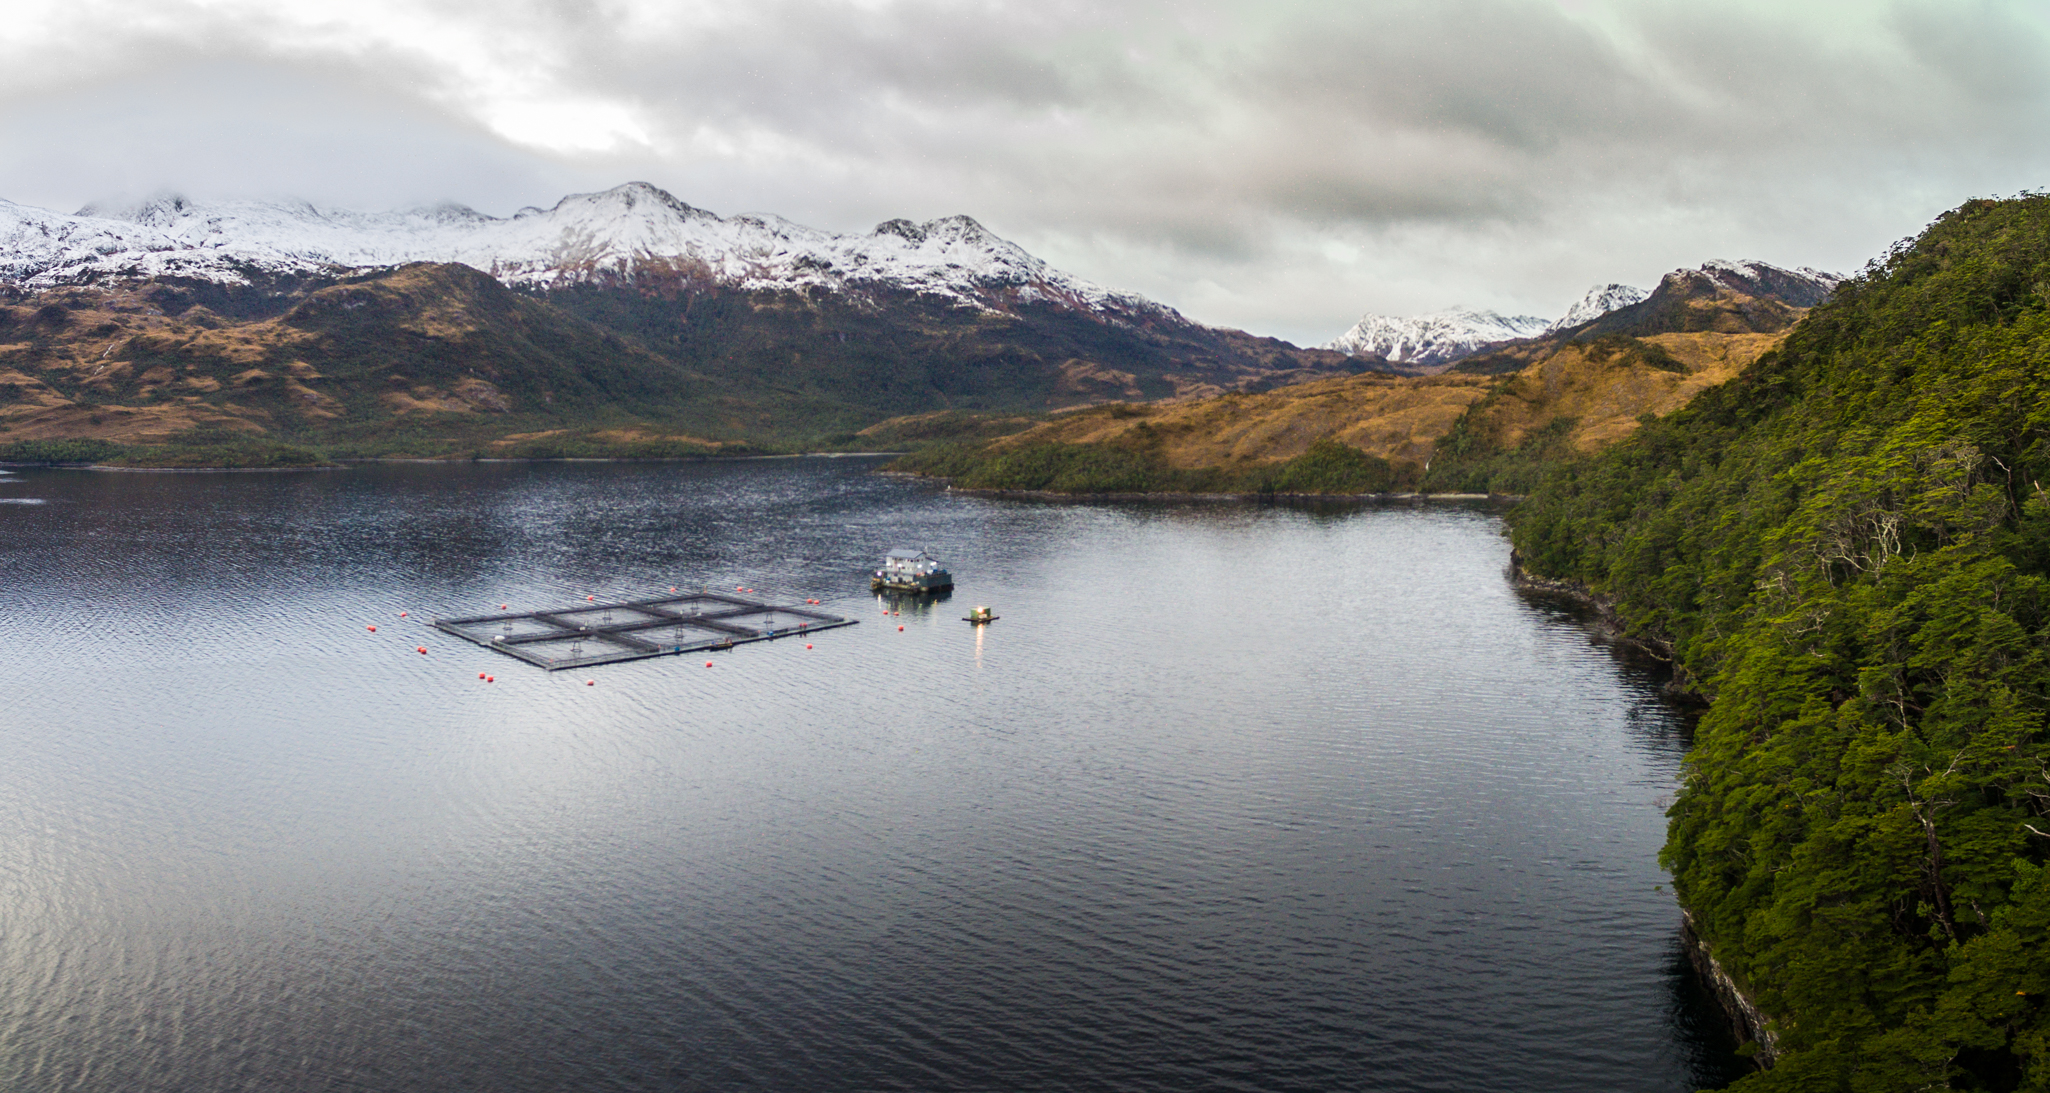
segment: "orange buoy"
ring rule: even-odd
[[[897,629],[901,632],[905,629],[903,625],[899,625]]]
[[[376,628],[373,624],[366,627],[368,631],[373,633],[376,632]]]
[[[489,683],[495,683],[495,676],[487,676],[485,680]]]
[[[421,647],[417,647],[417,651],[421,654],[425,654],[428,650],[423,646]]]
[[[806,644],[805,648],[808,650],[812,649],[814,647],[810,644]]]
[[[486,673],[481,672],[477,675],[480,680],[484,680],[488,678]]]
[[[595,680],[587,680],[587,686],[595,686]]]
[[[713,667],[713,662],[709,661],[704,665],[708,668]]]

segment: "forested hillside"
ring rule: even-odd
[[[1748,371],[1591,460],[1560,466],[1512,517],[1520,563],[1534,574],[1580,582],[1610,600],[1631,635],[1670,655],[1680,676],[1711,697],[1672,817],[1666,856],[1680,897],[1719,959],[1775,1023],[1780,1061],[1742,1086],[1754,1090],[2050,1089],[2050,881],[2043,869],[2050,852],[2050,497],[2041,484],[2050,477],[2050,197],[1967,203],[1850,281]]]

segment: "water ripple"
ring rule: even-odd
[[[1317,511],[1206,505],[1056,506],[959,498],[867,473],[861,460],[779,460],[743,464],[398,466],[313,475],[127,475],[29,471],[3,478],[51,501],[0,521],[0,688],[0,821],[0,1085],[42,1089],[1068,1089],[1685,1090],[1722,1081],[1731,1063],[1676,953],[1676,914],[1653,859],[1687,727],[1645,674],[1594,644],[1566,608],[1520,599],[1500,578],[1507,548],[1492,514],[1456,509]],[[671,657],[552,676],[437,633],[431,616],[657,593],[682,584],[744,585],[856,615],[862,626],[695,661]],[[876,554],[901,543],[942,548],[964,581],[959,597],[886,617],[862,581]],[[1004,620],[986,629],[961,623],[964,603],[996,603]]]

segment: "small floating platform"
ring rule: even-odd
[[[734,647],[739,644],[798,636],[854,624],[859,620],[830,614],[807,606],[776,605],[723,593],[698,592],[646,600],[580,604],[555,610],[434,619],[431,624],[442,631],[552,671],[608,663]]]
[[[970,615],[964,616],[963,620],[977,625],[986,624],[997,620],[1000,616],[994,615],[992,609],[984,606],[977,606],[972,610]]]

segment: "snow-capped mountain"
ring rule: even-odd
[[[509,218],[494,218],[453,203],[377,214],[328,209],[300,202],[194,202],[167,196],[127,208],[86,208],[71,217],[0,200],[0,279],[35,288],[119,278],[178,277],[242,284],[259,275],[323,273],[424,261],[464,263],[515,286],[556,287],[591,280],[624,280],[648,275],[681,276],[747,290],[892,288],[909,290],[984,309],[1041,300],[1087,311],[1179,318],[1170,308],[1067,275],[962,215],[920,223],[892,219],[864,235],[836,234],[765,215],[721,216],[686,204],[658,188],[638,181],[598,193],[569,195],[549,209],[525,208]]]
[[[1773,298],[1797,307],[1812,307],[1824,301],[1845,278],[1841,275],[1806,267],[1790,270],[1757,260],[1732,261],[1717,259],[1705,263],[1698,271],[1678,270],[1667,275],[1666,280],[1685,276],[1702,275],[1722,286],[1747,295]]]
[[[1549,329],[1546,319],[1533,316],[1505,316],[1493,311],[1456,307],[1442,311],[1413,317],[1366,315],[1351,329],[1324,347],[1356,356],[1376,355],[1413,369],[1426,369],[1469,356],[1482,346],[1497,342],[1536,336]]]
[[[1572,328],[1591,321],[1619,308],[1638,303],[1650,295],[1647,291],[1633,286],[1617,283],[1594,286],[1561,317],[1547,326],[1544,333],[1551,333]]]
[[[1627,284],[1610,283],[1594,286],[1560,318],[1550,322],[1531,316],[1503,316],[1495,312],[1458,307],[1415,317],[1367,316],[1347,332],[1324,347],[1357,356],[1379,355],[1412,371],[1428,371],[1472,355],[1489,344],[1562,332],[1647,300],[1654,294]],[[1711,291],[1717,287],[1806,309],[1825,301],[1844,277],[1805,266],[1790,270],[1757,260],[1733,261],[1717,259],[1695,270],[1679,269],[1662,278],[1661,287],[1680,291],[1690,280]]]

